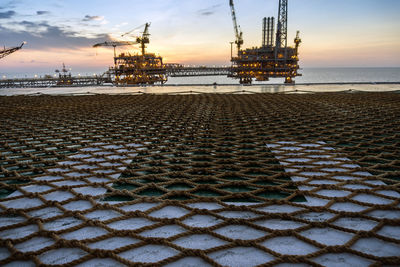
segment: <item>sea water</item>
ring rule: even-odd
[[[307,83],[339,83],[376,82],[400,82],[400,68],[305,68],[298,71],[302,76],[294,78],[297,84]],[[215,82],[219,84],[238,84],[238,80],[222,76],[209,76],[207,77],[196,77],[174,78],[169,78],[168,84],[211,84]],[[254,84],[281,84],[285,80],[282,78],[274,78],[267,82],[254,82]]]
[[[298,71],[303,75],[295,78],[296,83],[343,83],[366,82],[400,82],[400,67],[398,68],[304,68]],[[201,76],[197,77],[177,77],[179,78],[170,77],[167,84],[212,84],[216,82],[219,84],[238,84],[238,80],[226,77],[226,76]],[[42,72],[5,72],[0,66],[0,79],[7,78],[25,78],[44,77],[44,75],[54,75],[49,71],[48,73]],[[72,70],[72,75],[75,76],[90,76],[103,74],[105,70],[97,68],[78,71]],[[278,78],[274,78],[267,82],[255,82],[255,84],[278,84],[283,82],[283,79]]]
[[[314,92],[353,91],[400,91],[400,68],[304,68],[299,71],[303,76],[295,78],[296,85],[283,85],[283,78],[274,78],[267,82],[254,82],[252,86],[247,86],[239,85],[238,80],[223,76],[189,77],[170,77],[165,86],[144,86],[122,87],[107,86],[73,87],[41,88],[0,88],[0,95],[36,94],[40,93],[45,94],[77,94],[98,93],[117,94],[126,93],[130,94],[135,93],[229,93],[234,92],[238,93],[255,92]],[[44,74],[20,73],[0,73],[0,79],[4,76],[7,78],[21,78],[38,76],[36,77],[44,76]],[[393,84],[374,84],[376,83],[395,83]],[[371,83],[369,84],[356,84],[358,83]],[[73,76],[78,74],[72,72]]]

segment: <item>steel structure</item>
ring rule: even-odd
[[[230,0],[230,5],[232,18],[234,26],[235,36],[236,38],[235,43],[237,46],[237,51],[239,54],[240,49],[243,44],[243,34],[241,30],[240,31],[240,26],[238,26],[236,16],[233,0]]]
[[[231,72],[228,76],[239,79],[241,84],[251,84],[254,79],[258,81],[267,81],[271,78],[285,78],[285,83],[294,83],[293,77],[302,76],[298,72],[299,67],[298,62],[298,48],[301,41],[299,37],[299,31],[294,41],[295,47],[287,47],[287,29],[288,7],[288,0],[279,0],[279,5],[277,27],[275,42],[275,46],[273,45],[274,27],[274,18],[263,19],[262,38],[262,43],[261,47],[239,50],[237,56],[231,57],[232,67]],[[229,0],[230,6],[233,7],[233,0]],[[238,24],[234,22],[235,30]],[[232,18],[236,21],[236,17]]]
[[[264,18],[262,28],[262,43],[260,47],[242,50],[243,40],[243,34],[237,21],[236,11],[233,0],[229,0],[229,4],[232,18],[235,36],[235,41],[231,43],[231,58],[232,66],[228,68],[224,67],[187,67],[177,64],[164,64],[162,57],[150,53],[146,53],[146,44],[150,44],[149,33],[150,23],[143,24],[144,30],[141,36],[135,36],[133,41],[120,41],[106,42],[94,45],[95,47],[100,46],[110,46],[114,47],[114,67],[108,71],[114,75],[113,80],[114,84],[123,86],[128,85],[165,83],[168,77],[178,77],[220,75],[236,78],[243,84],[251,84],[254,79],[258,81],[266,81],[270,78],[280,77],[285,78],[285,83],[294,83],[293,78],[302,74],[298,74],[298,47],[301,42],[298,32],[295,41],[295,47],[287,47],[287,29],[288,7],[288,0],[279,0],[279,5],[277,26],[277,30],[275,34],[275,19],[272,17]],[[117,55],[115,51],[116,46],[129,45],[135,44],[140,44],[141,50],[141,54],[137,54],[127,52]],[[123,37],[129,35],[139,28],[136,28],[121,35]],[[233,52],[233,43],[235,43],[237,50],[237,54]]]
[[[229,74],[231,70],[229,67],[209,67],[205,66],[193,67],[184,66],[180,64],[166,64],[166,73],[168,77],[183,77],[204,76],[225,76]]]
[[[301,42],[298,32],[295,41],[295,47],[287,47],[287,29],[288,7],[288,0],[279,0],[279,5],[277,26],[277,30],[275,34],[275,19],[272,17],[264,18],[262,26],[262,43],[260,47],[242,50],[243,40],[243,34],[238,23],[234,4],[233,0],[229,1],[235,36],[235,41],[231,43],[231,58],[232,66],[229,68],[218,67],[214,68],[210,67],[187,67],[177,64],[164,64],[162,57],[151,53],[146,53],[146,44],[150,44],[149,33],[150,23],[143,24],[144,30],[141,36],[135,36],[133,41],[120,41],[106,42],[94,45],[94,47],[103,46],[112,46],[114,49],[114,67],[108,71],[114,75],[113,83],[117,85],[129,85],[163,83],[167,81],[168,76],[173,77],[203,76],[214,75],[226,75],[229,77],[237,78],[243,84],[251,84],[254,79],[258,81],[266,81],[270,78],[280,77],[285,78],[285,83],[294,83],[293,77],[302,75],[297,73],[299,68],[298,61],[298,47]],[[115,51],[116,46],[131,45],[140,44],[141,50],[140,54],[132,54],[128,52],[117,55]],[[121,35],[123,37],[129,35],[139,28],[136,28]],[[232,45],[234,42],[237,48],[237,54],[234,55]]]
[[[39,88],[56,87],[62,87],[66,86],[70,87],[77,86],[75,87],[90,86],[101,85],[107,83],[111,83],[110,77],[98,76],[88,76],[86,77],[69,77],[65,79],[60,79],[57,77],[33,78],[13,79],[4,79],[0,80],[0,88],[34,88],[41,87]]]
[[[167,81],[167,77],[182,77],[205,76],[225,76],[229,74],[231,70],[230,67],[208,67],[204,66],[196,67],[189,67],[178,64],[163,64],[156,60],[154,64],[162,64],[162,69],[149,66],[140,69],[142,73],[136,73],[135,77],[131,77],[127,80],[120,80],[112,79],[113,74],[115,76],[114,69],[112,69],[99,76],[89,76],[75,77],[68,74],[61,74],[62,71],[59,71],[59,77],[51,77],[49,74],[42,78],[5,79],[0,80],[0,88],[15,88],[38,87],[58,87],[91,86],[109,84],[113,84],[121,86],[126,85],[131,85],[148,84],[160,82],[160,73],[162,71],[163,83]],[[125,64],[124,69],[119,69],[119,71],[130,72],[133,70],[129,67],[135,68],[135,66],[130,66],[139,62],[130,55],[121,54],[117,59],[117,61],[122,60]],[[139,71],[137,67],[135,71]],[[117,77],[124,77],[120,75]]]
[[[0,59],[4,58],[4,57],[13,53],[21,49],[25,43],[24,41],[20,46],[16,47],[8,48],[7,50],[4,46],[4,48],[1,52],[0,50]]]
[[[158,83],[164,84],[167,80],[166,74],[166,68],[161,57],[154,54],[146,54],[146,53],[142,55],[126,53],[122,53],[114,59],[116,63],[116,68],[114,69],[115,79],[115,85],[120,85],[151,84]]]
[[[82,76],[74,77],[71,73],[69,68],[68,70],[63,62],[61,69],[55,69],[55,76],[49,75],[44,75],[44,77],[34,78],[24,78],[6,79],[0,80],[0,88],[15,88],[38,87],[74,87],[102,85],[108,83],[112,83],[111,77],[111,73],[108,71],[101,75],[87,76]]]
[[[271,47],[273,46],[274,38],[273,34],[274,32],[274,19],[273,17],[263,18],[263,38],[262,47],[266,47],[267,46]]]
[[[278,20],[276,36],[276,47],[281,47],[279,48],[287,47],[287,29],[288,9],[288,0],[279,0],[278,16]]]
[[[133,41],[122,41],[106,42],[94,45],[94,47],[103,46],[110,46],[114,47],[114,67],[109,70],[114,76],[114,83],[120,86],[142,84],[149,84],[160,83],[162,84],[167,81],[166,72],[166,68],[161,57],[151,53],[146,53],[146,44],[150,44],[149,33],[150,22],[143,25],[145,27],[141,36],[135,36]],[[115,50],[116,46],[133,45],[135,44],[140,44],[141,50],[141,54],[132,54],[128,52],[117,55]],[[129,35],[138,28],[132,30],[121,35],[123,37]]]
[[[108,46],[109,46],[113,47],[114,51],[114,57],[116,57],[116,47],[119,46],[124,46],[137,44],[137,42],[127,41],[105,41],[107,42],[100,43],[93,45],[93,47]]]

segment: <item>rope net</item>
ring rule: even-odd
[[[118,95],[74,96],[0,97],[0,119],[1,123],[0,152],[0,265],[21,264],[48,266],[94,265],[187,266],[236,266],[277,265],[283,263],[300,263],[316,266],[329,266],[341,261],[365,265],[400,265],[400,148],[400,95],[392,93],[319,93],[298,95],[264,94],[242,95],[149,95],[127,96]]]

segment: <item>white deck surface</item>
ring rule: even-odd
[[[369,208],[369,204],[377,204],[390,205],[394,200],[385,196],[399,198],[399,194],[394,191],[379,191],[380,197],[371,195],[366,191],[353,197],[359,204],[349,203],[340,198],[351,194],[345,189],[368,189],[373,190],[375,185],[383,185],[382,181],[375,179],[370,173],[354,171],[354,176],[339,173],[360,167],[343,155],[339,155],[334,149],[323,142],[311,143],[287,142],[278,142],[265,145],[274,153],[287,172],[296,173],[290,177],[294,181],[305,181],[312,177],[308,182],[298,188],[308,192],[323,184],[342,183],[341,190],[321,190],[314,192],[322,198],[306,196],[307,201],[300,204],[314,207],[325,206],[330,200],[337,198],[334,204],[320,212],[301,213],[301,218],[310,221],[320,222],[328,220],[333,217],[335,211],[359,212]],[[125,168],[121,166],[118,172],[108,175],[108,170],[103,170],[104,178],[94,177],[78,180],[85,173],[79,172],[71,172],[66,166],[79,163],[83,170],[92,168],[86,163],[96,161],[101,166],[120,166],[111,160],[115,158],[124,159],[123,152],[135,156],[141,145],[129,144],[129,151],[118,145],[98,143],[69,157],[67,161],[60,162],[50,172],[69,172],[70,181],[53,174],[35,178],[39,180],[48,181],[60,190],[46,194],[50,187],[45,185],[28,185],[21,188],[28,192],[39,192],[48,200],[62,202],[75,196],[63,189],[62,185],[75,186],[80,185],[74,191],[83,195],[98,196],[105,194],[108,189],[101,187],[92,187],[87,181],[104,182],[111,186]],[[236,247],[208,254],[210,258],[223,265],[230,266],[254,266],[271,261],[275,257],[256,248],[244,247]],[[293,236],[282,236],[269,239],[259,244],[276,252],[289,255],[306,255],[320,249]],[[123,252],[119,256],[130,260],[151,263],[176,255],[180,252],[170,247],[156,245],[148,245]],[[377,238],[361,238],[352,246],[354,250],[380,257],[400,256],[400,246]],[[344,245],[353,237],[352,233],[329,228],[312,228],[298,234],[328,246]],[[330,253],[311,259],[316,263],[326,266],[366,266],[375,262],[370,259],[347,253]],[[44,264],[64,264],[84,256],[86,252],[77,248],[62,248],[45,252],[38,257]],[[197,234],[173,240],[173,243],[181,247],[197,249],[207,249],[225,244],[225,241],[206,234]],[[269,234],[247,226],[233,224],[219,228],[214,231],[220,235],[234,239],[253,240]],[[334,222],[334,225],[357,231],[369,231],[378,226],[378,222],[352,216],[342,218]],[[38,199],[28,199],[18,190],[8,197],[22,196],[13,200],[0,199],[0,204],[8,208],[21,209],[38,206],[43,203]],[[128,237],[116,237],[88,244],[89,247],[111,250],[139,242],[138,240]],[[94,226],[88,226],[75,231],[62,234],[61,237],[70,240],[80,240],[104,235],[108,231]],[[137,217],[110,223],[109,227],[120,230],[138,229],[156,223],[147,219]],[[185,232],[185,229],[177,225],[169,225],[141,232],[140,236],[165,238]],[[296,229],[304,225],[298,222],[287,220],[270,219],[257,221],[256,224],[272,230]],[[17,244],[16,248],[22,252],[36,251],[55,243],[51,238],[35,237],[25,242]],[[209,215],[195,215],[184,220],[185,224],[192,227],[205,228],[220,224],[222,220]],[[1,239],[15,239],[30,235],[38,229],[36,224],[0,231]],[[44,224],[45,230],[58,231],[82,224],[81,220],[71,217],[51,221]],[[179,218],[190,212],[182,207],[167,206],[151,213],[153,218]],[[290,213],[303,209],[295,206],[270,204],[270,206],[254,209],[268,213]],[[104,209],[84,214],[88,219],[103,221],[120,216],[116,211]],[[39,218],[51,218],[59,215],[63,212],[54,206],[34,211],[30,215]],[[386,225],[378,231],[378,235],[394,238],[400,240],[400,226]],[[217,213],[225,218],[256,218],[258,214],[251,212],[243,212],[232,210]],[[168,266],[208,266],[201,258],[187,257]],[[373,210],[369,215],[378,219],[387,218],[400,218],[400,212],[396,210]],[[68,203],[63,206],[67,210],[84,211],[92,207],[91,202],[82,200]],[[128,204],[120,207],[123,211],[145,211],[156,206],[158,203],[142,203],[133,205]],[[117,266],[122,265],[111,259],[93,259],[79,266]],[[23,217],[1,217],[0,227],[16,224],[25,221]],[[218,210],[221,206],[214,203],[195,203],[187,206],[201,209]],[[104,158],[93,158],[84,152],[95,153],[98,148],[107,148],[111,152]],[[313,165],[307,165],[310,158],[321,158],[317,163],[325,166],[322,172],[312,172]],[[33,266],[33,262],[14,262],[5,266]],[[8,257],[11,253],[5,248],[0,248],[0,260]],[[306,147],[309,152],[315,152],[314,156],[304,157],[299,150]],[[332,172],[336,172],[336,182],[323,177]],[[370,176],[372,178],[366,182],[346,183]],[[232,205],[255,205],[250,203],[228,203]],[[107,203],[113,205],[121,202],[107,202],[99,200],[101,204]],[[328,155],[318,156],[321,151],[328,152]],[[282,151],[285,156],[290,158],[282,159]]]

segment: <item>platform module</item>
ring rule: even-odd
[[[274,28],[275,26],[273,17],[263,18],[262,37],[262,44],[260,47],[244,49],[241,48],[243,44],[243,34],[237,22],[236,14],[233,0],[229,0],[231,11],[235,34],[235,42],[237,49],[237,55],[234,55],[232,45],[231,48],[231,58],[232,66],[231,73],[227,76],[239,79],[241,84],[251,84],[254,78],[257,81],[267,81],[271,78],[285,78],[285,83],[294,83],[294,77],[302,75],[298,73],[299,65],[298,49],[301,42],[298,30],[294,43],[294,47],[289,47],[287,41],[288,0],[279,0],[279,8],[276,34]]]

